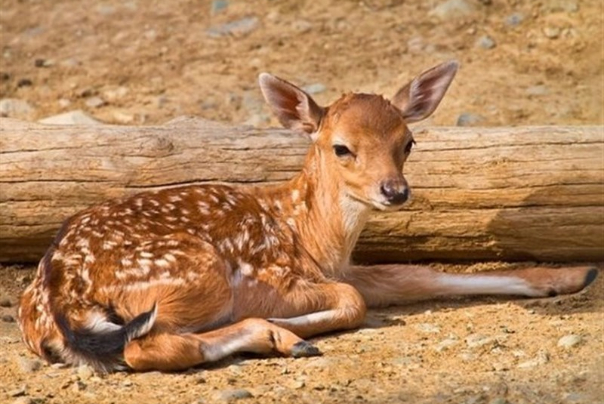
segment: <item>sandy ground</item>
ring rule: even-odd
[[[259,72],[268,71],[306,87],[320,103],[327,103],[350,90],[392,94],[417,72],[452,57],[462,62],[461,72],[429,125],[454,125],[460,120],[477,125],[603,124],[603,3],[599,0],[525,0],[465,0],[466,11],[440,12],[444,0],[295,1],[66,1],[0,0],[0,99],[25,100],[27,107],[0,109],[0,115],[36,120],[80,108],[100,121],[132,125],[162,123],[184,114],[225,121],[265,126],[276,124],[263,104],[255,81]],[[14,321],[18,295],[31,278],[32,268],[3,267],[0,272],[0,403],[208,403],[230,401],[274,403],[458,403],[463,404],[604,403],[604,276],[580,295],[542,300],[463,299],[416,304],[369,313],[367,329],[315,339],[325,356],[298,360],[279,358],[237,358],[180,374],[130,374],[94,375],[87,369],[63,369],[44,365],[25,350]],[[484,263],[471,266],[434,264],[445,271],[476,270],[527,264]],[[572,347],[558,347],[561,337],[577,336]]]

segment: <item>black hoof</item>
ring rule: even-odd
[[[306,341],[301,341],[293,345],[291,354],[293,358],[306,357],[319,356],[322,354],[318,348]]]
[[[584,281],[583,288],[587,287],[588,286],[594,282],[598,275],[598,269],[596,268],[591,268],[588,272],[586,276]]]

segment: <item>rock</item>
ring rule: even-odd
[[[466,344],[470,348],[477,348],[491,343],[496,340],[492,337],[490,337],[480,334],[476,333],[468,335],[465,339]]]
[[[484,35],[479,38],[478,38],[476,42],[476,46],[481,48],[484,49],[492,49],[496,47],[496,43],[490,36]]]
[[[217,38],[225,36],[232,35],[236,37],[240,37],[246,35],[250,33],[256,29],[258,25],[258,18],[254,17],[246,17],[246,18],[220,25],[209,28],[206,32],[209,36],[213,38]]]
[[[551,39],[557,39],[559,36],[561,31],[560,28],[554,27],[545,27],[543,30],[544,35],[548,38]]]
[[[537,86],[532,86],[527,88],[524,92],[528,95],[537,96],[548,95],[549,93],[549,89],[547,86],[543,85],[535,85]]]
[[[89,98],[85,101],[85,105],[91,108],[98,108],[104,105],[105,105],[105,101],[99,97],[95,96]]]
[[[45,118],[38,122],[44,124],[69,125],[97,125],[103,123],[88,115],[84,112],[80,110],[75,110],[69,112]]]
[[[37,371],[42,368],[43,364],[43,362],[37,359],[18,358],[18,363],[19,367],[23,372],[28,373],[32,373]]]
[[[457,120],[457,126],[476,126],[484,121],[486,119],[482,116],[477,114],[469,113],[464,113],[460,114]]]
[[[125,387],[129,387],[133,386],[133,382],[130,380],[127,379],[125,380],[120,384]]]
[[[2,315],[1,320],[4,322],[10,323],[14,323],[16,321],[14,317],[13,316],[9,314],[4,314],[6,315]]]
[[[519,25],[524,21],[525,17],[522,13],[516,12],[506,17],[504,21],[506,25],[510,26],[511,27],[515,27]]]
[[[71,105],[71,101],[68,99],[62,98],[58,100],[58,103],[61,108],[64,109],[70,106]]]
[[[299,33],[306,33],[312,30],[312,23],[306,20],[295,20],[292,25],[293,29]]]
[[[440,333],[440,328],[437,326],[432,324],[426,323],[419,323],[421,324],[417,324],[415,328],[420,331],[426,333]]]
[[[447,338],[436,345],[434,348],[437,352],[441,352],[455,345],[459,342],[457,339],[451,338]]]
[[[37,402],[37,401],[30,397],[20,397],[16,399],[10,404],[33,404]]]
[[[33,81],[31,79],[27,78],[23,78],[19,80],[18,79],[17,86],[18,88],[31,86],[33,85]]]
[[[229,4],[227,0],[213,0],[211,6],[211,15],[215,15],[223,11],[227,8]]]
[[[7,394],[12,397],[16,397],[23,396],[26,394],[26,388],[25,386],[21,386],[21,387],[11,390],[8,391]]]
[[[322,93],[322,92],[326,91],[326,87],[324,84],[320,83],[314,83],[302,87],[303,90],[309,94],[313,95],[314,94]]]
[[[557,346],[565,349],[574,347],[580,344],[583,340],[583,338],[579,335],[572,334],[564,336],[558,340]]]
[[[8,308],[12,307],[12,302],[9,298],[5,297],[1,297],[3,298],[0,298],[0,307],[3,307]]]
[[[87,380],[91,378],[94,374],[94,371],[90,366],[86,365],[81,365],[83,366],[79,366],[77,370],[77,374],[80,380]]]
[[[579,10],[578,0],[548,0],[547,2],[543,2],[542,11],[551,13],[556,12],[569,12],[573,13]]]
[[[104,100],[107,100],[107,102],[114,102],[122,99],[129,93],[129,89],[127,87],[121,86],[120,87],[108,89],[104,91],[103,91],[102,95]]]
[[[232,389],[228,390],[224,390],[220,391],[215,394],[215,399],[218,400],[229,402],[247,398],[251,398],[254,396],[248,390],[242,389]]]
[[[527,369],[543,365],[549,361],[549,357],[548,353],[542,350],[543,351],[539,351],[537,355],[534,359],[527,361],[521,363],[517,366],[518,368]]]
[[[466,0],[447,0],[437,6],[431,10],[428,14],[430,16],[436,17],[442,20],[446,20],[469,16],[475,12],[475,9],[472,3]]]
[[[26,120],[32,118],[34,113],[34,108],[27,102],[22,100],[9,98],[4,99],[0,100],[0,117],[6,117],[18,119],[22,119]]]
[[[136,116],[119,110],[114,110],[112,114],[113,119],[119,123],[124,124],[132,124],[135,120]]]

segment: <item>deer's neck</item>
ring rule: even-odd
[[[347,196],[340,187],[338,179],[332,178],[318,149],[312,146],[302,172],[288,182],[275,188],[272,196],[281,202],[282,210],[282,216],[297,234],[299,243],[314,259],[321,267],[324,275],[336,278],[348,267],[352,251],[367,220],[370,210],[367,206]]]

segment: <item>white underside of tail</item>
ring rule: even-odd
[[[538,291],[534,289],[524,280],[520,278],[507,276],[469,275],[447,274],[441,274],[435,281],[442,291],[441,295],[484,295],[488,294],[503,295],[511,295],[534,296],[538,295]]]

